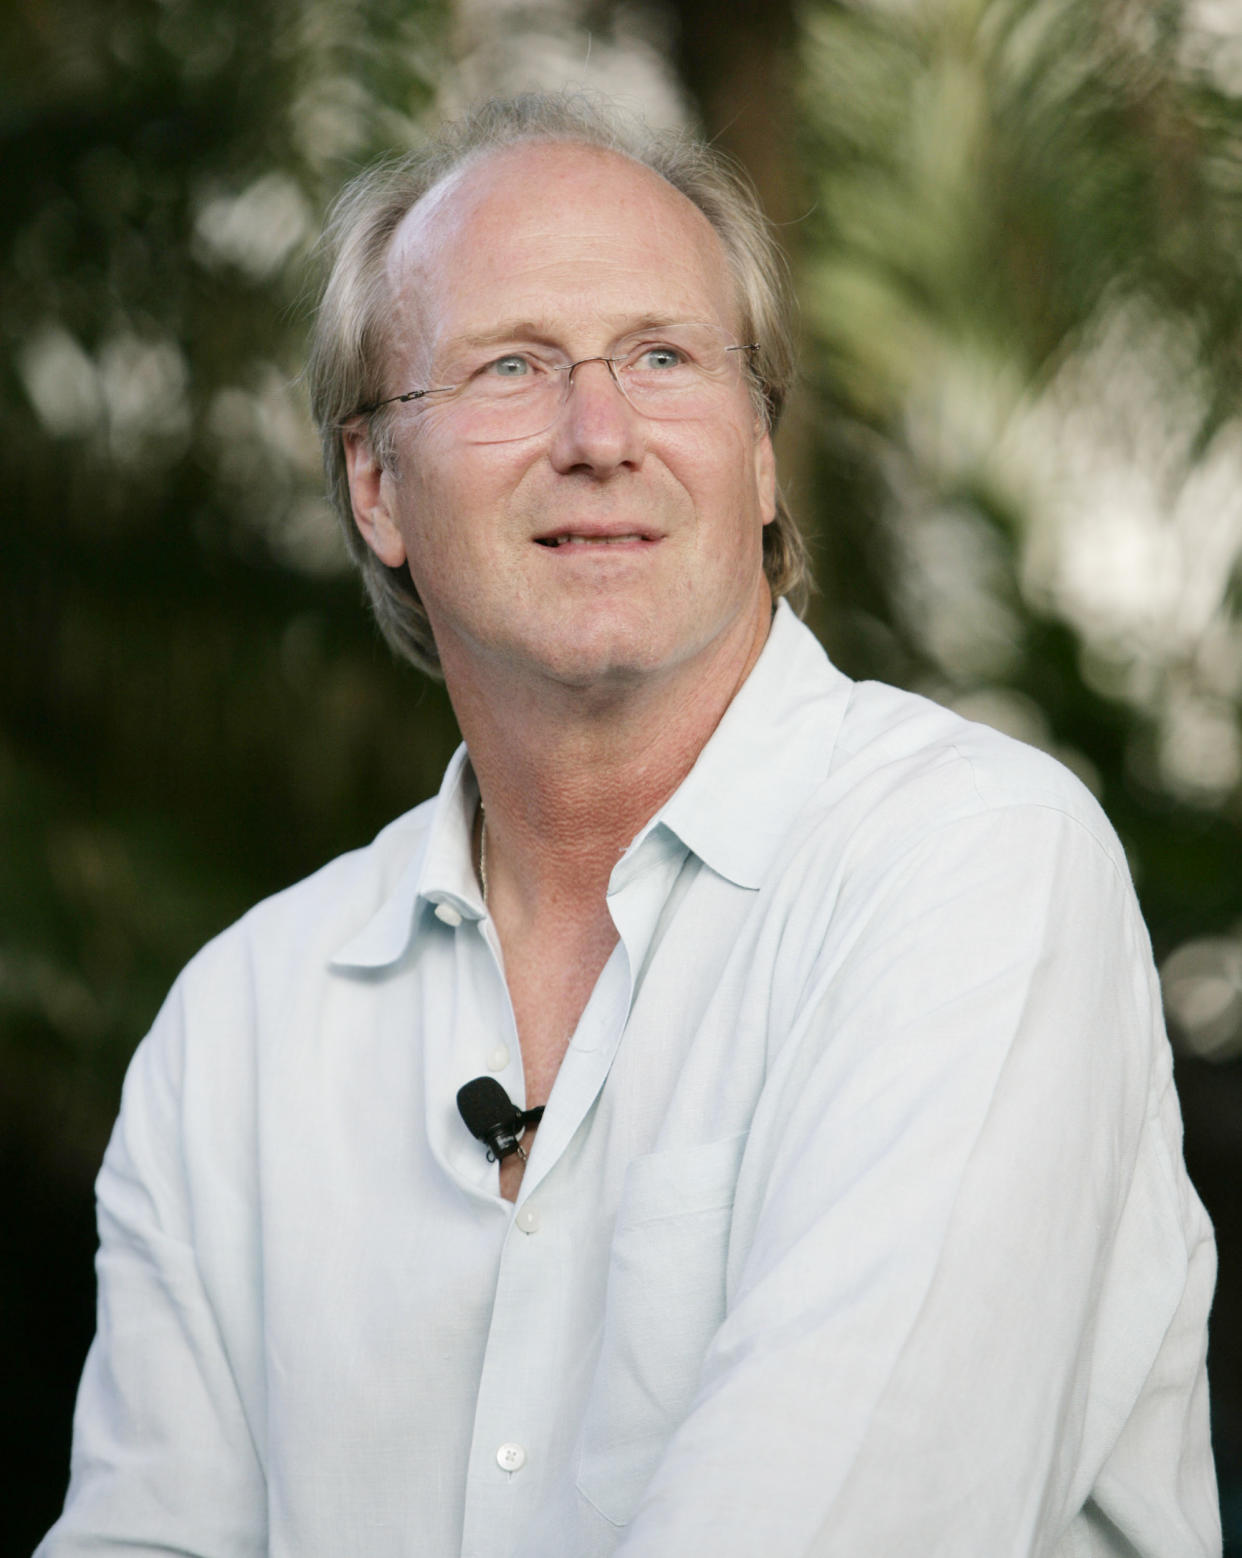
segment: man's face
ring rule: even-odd
[[[603,362],[581,365],[553,424],[538,434],[502,442],[476,443],[463,436],[460,402],[445,396],[394,408],[396,462],[381,475],[357,438],[350,447],[355,507],[364,536],[386,563],[408,565],[430,620],[448,681],[525,670],[574,686],[618,684],[694,665],[750,659],[765,630],[771,602],[762,571],[762,528],[775,514],[771,443],[756,418],[741,362],[733,356],[704,416],[652,421],[629,405]],[[623,157],[575,145],[535,144],[501,152],[450,180],[413,209],[394,237],[387,267],[394,304],[386,394],[445,383],[465,344],[482,337],[498,356],[526,347],[576,360],[611,353],[620,340],[647,323],[707,322],[739,342],[734,290],[720,241],[700,211],[656,175]]]

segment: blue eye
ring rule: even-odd
[[[488,371],[492,374],[499,377],[514,378],[524,376],[530,372],[531,365],[526,358],[518,354],[509,354],[497,359],[488,366]]]
[[[667,370],[681,365],[685,359],[684,354],[670,346],[662,345],[648,348],[642,352],[637,363],[640,368],[654,370]]]

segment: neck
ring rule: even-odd
[[[620,853],[685,778],[759,654],[767,635],[767,611],[747,639],[720,647],[708,663],[609,693],[554,684],[534,685],[517,677],[500,689],[492,677],[486,690],[446,660],[446,681],[470,755],[486,813],[489,904],[501,904],[525,921],[564,914],[605,914],[604,892]]]

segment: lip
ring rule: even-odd
[[[559,527],[531,538],[545,550],[555,552],[574,552],[597,551],[603,553],[621,550],[640,549],[654,544],[663,538],[660,534],[644,529],[635,529],[622,524],[604,526],[587,524]]]

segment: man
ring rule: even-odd
[[[642,141],[571,101],[529,99],[487,107],[429,154],[364,178],[339,208],[311,378],[332,481],[382,625],[398,649],[443,672],[465,739],[438,796],[314,878],[260,906],[189,965],[136,1058],[100,1182],[100,1329],[83,1378],[67,1511],[41,1552],[506,1558],[1001,1555],[1208,1555],[1219,1552],[1203,1361],[1214,1261],[1210,1229],[1185,1175],[1155,974],[1119,846],[1093,801],[1052,761],[912,697],[838,674],[781,597],[802,586],[800,544],[777,495],[770,433],[790,374],[775,262],[755,207],[703,149]],[[496,1078],[520,1111],[547,1106],[514,1152],[474,1139],[454,1100],[479,1075]]]

